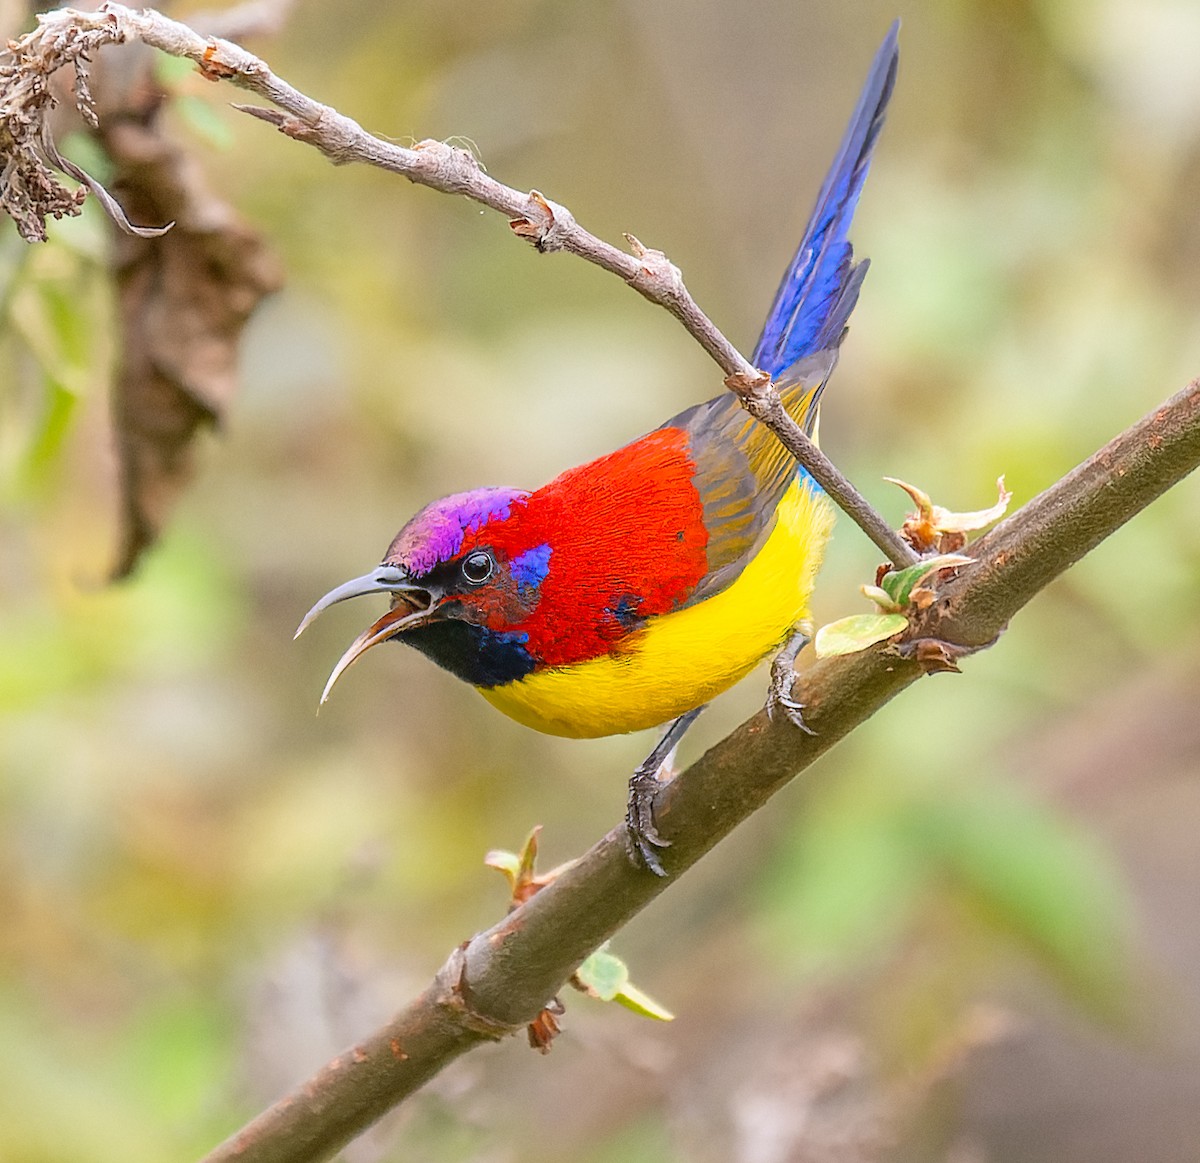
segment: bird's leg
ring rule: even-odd
[[[792,692],[795,676],[794,664],[799,653],[811,639],[813,629],[811,621],[806,620],[797,624],[788,640],[772,661],[766,709],[769,718],[773,718],[777,709],[781,709],[793,725],[809,734],[814,733],[803,720],[803,705],[792,697]]]
[[[660,785],[659,774],[665,764],[669,762],[680,739],[706,706],[702,705],[681,715],[669,724],[660,740],[634,773],[629,782],[626,818],[627,835],[626,840],[629,857],[634,866],[641,864],[659,876],[667,875],[655,850],[671,846],[670,842],[658,834],[653,817],[653,799]]]

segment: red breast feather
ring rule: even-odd
[[[464,537],[461,553],[476,545],[488,545],[509,562],[539,547],[549,546],[546,575],[540,580],[537,605],[525,619],[488,627],[527,634],[526,648],[542,668],[568,665],[619,651],[620,643],[647,618],[682,606],[708,571],[703,504],[694,483],[695,465],[690,456],[687,432],[666,426],[606,456],[567,471],[523,501],[516,502],[506,520],[490,523]]]

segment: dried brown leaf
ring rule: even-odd
[[[561,1027],[557,1019],[565,1012],[559,1000],[555,999],[526,1027],[530,1047],[543,1054],[548,1054],[552,1048],[553,1041],[561,1031]]]
[[[927,494],[918,487],[892,477],[883,477],[885,481],[895,484],[906,492],[916,505],[915,511],[907,515],[901,533],[905,540],[920,553],[955,553],[966,545],[967,533],[985,529],[1004,515],[1013,494],[1004,488],[1004,476],[997,480],[998,502],[988,509],[966,512],[954,512],[933,503]]]
[[[191,475],[194,439],[200,428],[219,423],[235,391],[238,344],[243,327],[263,296],[280,287],[281,268],[258,234],[207,188],[194,161],[166,132],[159,116],[166,95],[152,78],[149,50],[133,45],[106,56],[104,73],[95,80],[101,115],[98,136],[114,165],[113,187],[130,217],[137,221],[175,221],[176,227],[164,237],[149,240],[114,231],[114,260],[122,350],[113,391],[113,415],[121,478],[122,530],[114,577],[129,575],[145,549],[155,541]]]

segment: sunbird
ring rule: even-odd
[[[631,859],[664,876],[659,850],[670,845],[653,824],[653,801],[663,763],[704,706],[777,650],[767,709],[781,708],[802,727],[801,708],[790,696],[794,658],[808,637],[808,604],[835,514],[831,500],[770,431],[747,414],[731,391],[686,410],[621,449],[566,471],[537,490],[486,486],[435,500],[410,519],[395,536],[377,568],[328,592],[305,616],[296,636],[327,606],[368,594],[390,594],[390,609],[358,636],[338,661],[322,694],[323,703],[340,675],[375,644],[401,640],[474,687],[494,706],[527,727],[563,737],[598,737],[669,724],[660,741],[630,780],[626,819]],[[815,439],[821,394],[832,373],[869,261],[854,262],[848,231],[895,82],[898,59],[898,21],[881,46],[795,255],[787,268],[751,360],[772,377],[791,416]]]

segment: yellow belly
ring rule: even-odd
[[[808,603],[834,518],[833,506],[823,493],[797,480],[779,502],[774,528],[763,546],[731,586],[701,603],[655,618],[621,644],[621,652],[568,667],[549,669],[502,686],[477,689],[491,704],[520,723],[548,734],[575,737],[593,737],[628,732],[658,725],[708,701],[734,684],[787,638],[795,625],[808,616]]]

